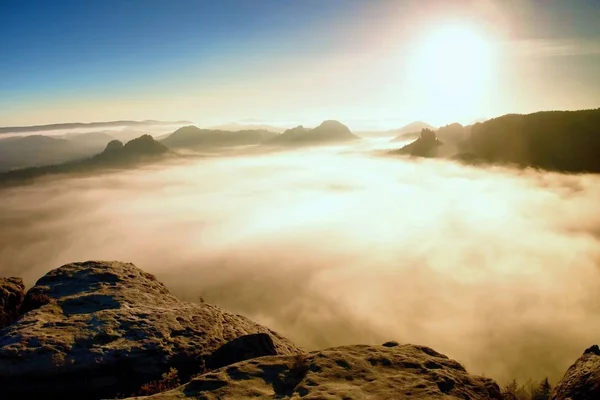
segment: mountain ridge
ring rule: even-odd
[[[168,125],[189,124],[189,121],[168,121],[146,120],[142,121],[126,120],[119,120],[117,121],[95,122],[83,123],[79,122],[73,123],[61,123],[40,125],[22,126],[0,127],[0,134],[11,133],[34,132],[66,129],[89,128],[114,127],[121,126],[134,126],[157,125]]]

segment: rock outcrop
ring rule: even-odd
[[[461,364],[427,347],[411,345],[399,345],[388,341],[385,346],[356,345],[340,347],[294,356],[269,356],[241,362],[198,376],[188,383],[173,390],[147,397],[149,399],[236,399],[259,398],[345,399],[468,399],[472,400],[501,399],[500,389],[493,380],[468,374]]]
[[[21,305],[25,296],[25,287],[22,279],[18,278],[0,278],[0,330],[14,322],[18,317]]]
[[[600,349],[597,344],[585,350],[582,356],[569,368],[564,376],[554,389],[551,398],[553,400],[589,400],[600,399]]]
[[[389,152],[392,155],[406,155],[422,157],[433,157],[437,156],[438,147],[443,144],[438,140],[434,131],[427,129],[423,129],[420,134],[420,137],[415,141],[405,146],[400,149]]]
[[[241,316],[227,313],[215,306],[205,303],[198,304],[179,301],[153,276],[128,263],[92,261],[65,265],[48,273],[28,292],[29,304],[26,313],[16,322],[0,331],[0,388],[2,398],[113,398],[118,395],[130,395],[144,383],[157,379],[171,368],[176,368],[182,380],[202,371],[207,360],[224,344],[245,335],[259,333],[268,336],[277,354],[290,355],[300,352],[296,346],[276,333]]]

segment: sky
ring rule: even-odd
[[[508,113],[527,113],[540,110],[598,108],[600,87],[600,0],[453,0],[447,1],[267,0],[173,1],[151,0],[56,1],[0,0],[0,126],[135,119],[190,120],[200,125],[213,125],[250,119],[275,125],[316,124],[325,119],[337,119],[355,129],[390,129],[419,119],[438,126],[453,122],[467,123]]]

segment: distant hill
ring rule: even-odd
[[[109,142],[116,139],[126,142],[145,135],[145,132],[128,129],[113,131],[97,131],[81,133],[69,133],[58,135],[45,135],[11,136],[4,138],[0,138],[0,172],[14,169],[63,163],[88,158],[102,151]]]
[[[97,132],[71,133],[60,135],[47,136],[57,139],[64,139],[76,144],[88,146],[100,146],[101,150],[109,142],[117,137],[112,135],[105,131],[99,131]],[[135,137],[142,136],[140,134]]]
[[[170,154],[170,150],[162,144],[156,141],[149,135],[144,135],[128,142],[124,145],[118,140],[114,140],[108,143],[102,152],[84,160],[73,161],[60,164],[32,167],[8,171],[0,174],[0,185],[5,184],[17,183],[51,174],[82,173],[90,172],[101,169],[118,168],[123,168],[133,166],[145,162],[155,161],[164,157]]]
[[[89,157],[101,151],[109,141],[114,140],[111,136],[101,133],[93,133],[88,134],[55,136],[46,136],[38,135],[11,137],[0,139],[0,171],[28,167],[62,163],[75,160]]]
[[[101,128],[125,126],[137,126],[160,125],[186,125],[191,123],[188,121],[157,121],[153,120],[137,121],[122,120],[120,121],[99,122],[83,123],[63,123],[44,125],[28,126],[6,127],[0,127],[0,134],[9,133],[38,132],[43,131],[60,130],[64,130],[82,128]]]
[[[89,163],[97,163],[110,165],[136,162],[146,158],[153,158],[168,153],[169,149],[164,145],[154,140],[152,136],[148,135],[143,135],[138,138],[131,140],[124,145],[120,140],[114,140],[108,143],[104,151],[88,160]]]
[[[273,138],[278,134],[265,130],[258,129],[252,130],[230,131],[223,130],[201,129],[193,125],[180,128],[165,138],[160,141],[170,148],[188,148],[193,149],[234,146],[251,145],[260,144]]]
[[[472,163],[510,164],[522,167],[531,167],[555,171],[579,173],[584,172],[600,173],[600,109],[575,111],[546,111],[526,115],[516,114],[509,114],[470,126],[463,126],[459,124],[452,124],[441,128],[435,133],[439,144],[434,152],[423,151],[421,138],[403,148],[390,152],[390,154],[407,154],[446,157]]]
[[[334,120],[327,120],[317,127],[313,129],[305,128],[301,126],[287,130],[266,143],[269,145],[311,145],[341,143],[359,139],[361,139],[352,133],[346,125]]]
[[[493,163],[506,163],[552,170],[570,172],[600,172],[600,109],[576,111],[548,111],[524,115],[510,114],[472,125],[467,150],[482,160]]]
[[[259,130],[263,130],[272,132],[277,133],[281,133],[285,131],[285,128],[277,127],[272,125],[260,123],[255,123],[251,121],[247,123],[234,122],[236,123],[223,124],[209,128],[212,130],[229,131],[238,131]]]

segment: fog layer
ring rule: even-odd
[[[575,176],[505,169],[477,169],[443,161],[414,161],[366,156],[337,149],[201,159],[112,174],[46,181],[0,192],[0,275],[23,276],[30,286],[47,271],[74,260],[107,259],[130,261],[159,277],[180,298],[195,301],[199,296],[228,310],[245,315],[276,330],[309,349],[354,343],[379,343],[390,340],[428,345],[462,362],[471,371],[500,380],[550,377],[555,381],[587,346],[597,342],[600,325],[600,212],[600,177],[588,175]]]

